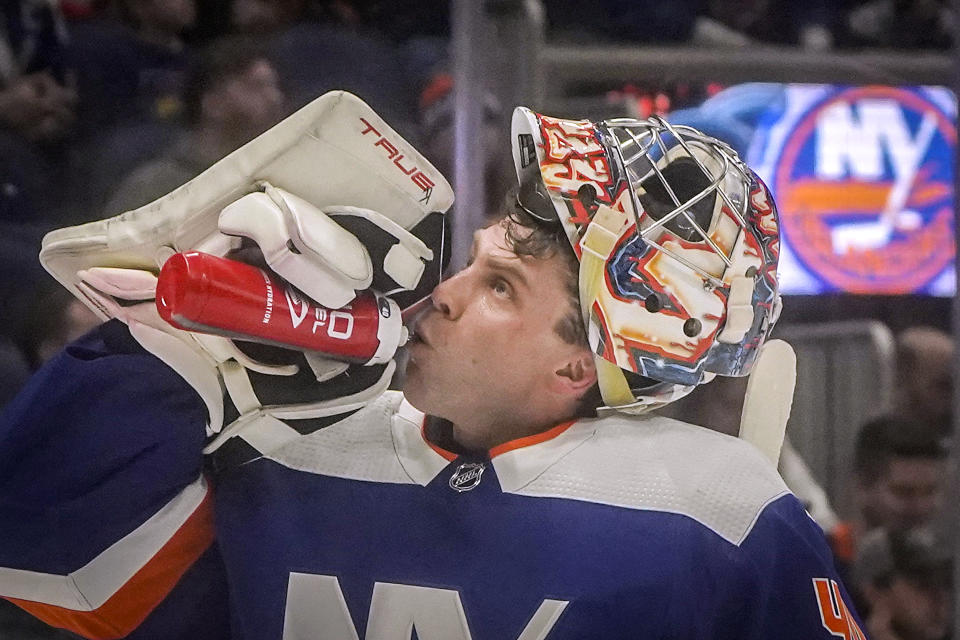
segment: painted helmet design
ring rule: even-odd
[[[727,144],[689,127],[671,125],[657,116],[647,120],[617,119],[595,122],[551,118],[518,106],[512,120],[513,155],[519,182],[518,205],[546,224],[561,224],[580,263],[580,300],[591,348],[595,353],[602,395],[607,406],[622,410],[644,411],[677,399],[714,375],[747,376],[780,312],[777,273],[779,238],[777,210],[768,189]]]

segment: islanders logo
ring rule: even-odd
[[[953,194],[953,151],[957,134],[951,118],[921,90],[889,87],[862,87],[835,90],[809,107],[796,121],[781,147],[772,185],[780,209],[782,233],[804,268],[823,281],[825,288],[864,293],[900,293],[921,291],[952,264],[954,253],[952,198]]]

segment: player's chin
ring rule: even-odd
[[[414,358],[410,358],[407,362],[404,375],[403,390],[404,395],[408,402],[409,402],[418,409],[425,411],[421,406],[424,402],[427,387],[422,366]]]
[[[407,349],[409,358],[406,365],[403,387],[403,392],[408,402],[421,411],[435,416],[440,408],[438,401],[442,399],[448,376],[443,375],[443,362],[437,358],[435,352],[421,344],[421,348]]]
[[[414,363],[412,366],[408,366],[406,375],[404,380],[403,391],[405,398],[413,407],[426,414],[441,417],[446,417],[446,410],[451,398],[449,386],[444,383],[444,379],[439,377],[421,364]]]
[[[407,374],[404,381],[403,390],[404,397],[413,407],[426,414],[433,414],[437,411],[430,401],[428,390],[422,383],[422,381],[418,376],[414,366],[413,372],[409,365],[407,369]]]

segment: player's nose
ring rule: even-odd
[[[444,318],[449,319],[455,319],[459,317],[462,312],[464,295],[463,276],[462,271],[440,282],[434,289],[431,296],[434,308],[441,312]]]

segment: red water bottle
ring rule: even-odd
[[[164,264],[158,277],[156,303],[160,316],[176,328],[308,351],[315,351],[336,359],[354,363],[375,364],[390,361],[398,347],[406,342],[408,335],[402,324],[400,309],[394,301],[369,291],[362,292],[349,304],[339,309],[331,309],[317,303],[275,275],[254,266],[228,259],[198,252],[175,253]]]

